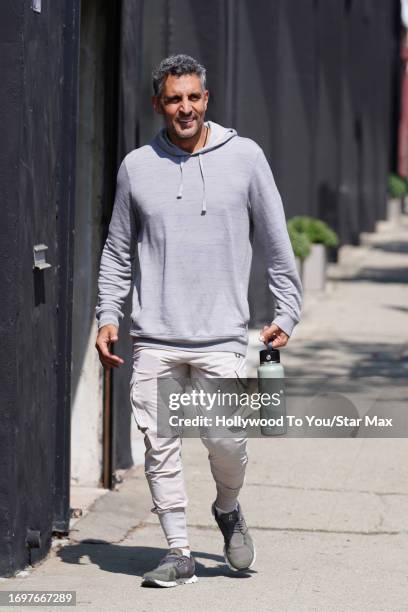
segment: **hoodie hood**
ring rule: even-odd
[[[225,144],[237,135],[236,129],[230,128],[226,128],[212,121],[208,121],[204,123],[210,130],[210,135],[209,140],[204,147],[192,153],[187,152],[172,143],[168,137],[166,128],[162,128],[153,141],[156,145],[170,157],[174,157],[179,166],[180,178],[179,188],[176,195],[177,199],[182,199],[183,195],[183,167],[185,162],[191,157],[197,157],[200,168],[200,172],[203,184],[202,215],[206,215],[206,189],[204,168],[203,155]]]

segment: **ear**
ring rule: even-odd
[[[160,98],[157,96],[152,96],[152,104],[154,109],[156,113],[161,114],[163,114],[162,107],[161,108]]]

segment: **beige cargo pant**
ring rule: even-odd
[[[181,458],[181,438],[157,438],[157,378],[166,377],[181,379],[198,379],[211,377],[224,378],[244,378],[246,374],[245,357],[237,353],[216,351],[207,352],[187,351],[181,349],[140,347],[133,340],[133,370],[130,385],[130,397],[132,410],[139,430],[144,434],[145,450],[145,472],[153,500],[152,512],[160,513],[172,510],[186,508],[188,501],[184,480]],[[246,438],[220,438],[202,437],[202,442],[206,446],[212,474],[214,478],[217,492],[217,505],[222,508],[235,501],[244,482],[247,459]]]

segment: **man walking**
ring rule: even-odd
[[[130,394],[132,409],[138,426],[145,436],[145,471],[153,501],[153,512],[157,513],[170,549],[157,568],[144,575],[144,584],[171,586],[196,580],[194,559],[191,554],[186,524],[187,498],[183,478],[179,438],[160,438],[157,434],[157,379],[162,377],[235,378],[244,376],[249,310],[247,297],[253,240],[260,241],[264,248],[270,288],[276,303],[274,320],[261,331],[261,340],[276,347],[284,347],[300,317],[302,289],[288,235],[282,202],[263,150],[252,140],[239,137],[236,131],[205,120],[208,98],[205,69],[189,55],[175,55],[162,61],[153,75],[153,108],[163,116],[165,126],[149,144],[127,154],[119,168],[113,213],[100,264],[98,304],[96,310],[99,331],[96,344],[104,368],[119,367],[123,360],[111,352],[110,345],[117,341],[123,303],[133,283],[131,330],[133,341],[133,371]],[[248,569],[255,562],[255,549],[237,498],[244,480],[247,458],[245,438],[204,438],[217,493],[211,510],[224,538],[224,555],[229,567],[238,570]]]

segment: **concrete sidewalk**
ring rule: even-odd
[[[97,611],[164,610],[255,610],[270,611],[408,610],[408,444],[405,438],[250,439],[249,444],[250,459],[245,487],[240,499],[257,546],[257,564],[252,572],[231,574],[223,562],[221,537],[209,512],[215,491],[204,448],[199,440],[184,440],[183,459],[190,501],[188,515],[192,548],[198,564],[196,584],[172,589],[141,589],[140,574],[157,563],[165,551],[165,543],[156,517],[148,511],[151,504],[142,468],[131,469],[117,491],[102,494],[85,517],[75,523],[64,547],[59,542],[45,561],[24,576],[0,581],[0,589],[76,589],[78,607]],[[328,375],[331,379],[364,384],[376,381],[377,401],[394,402],[396,411],[407,403],[408,347],[407,343],[408,281],[408,219],[398,229],[383,223],[381,232],[363,237],[363,246],[342,248],[340,264],[330,266],[330,282],[325,294],[307,296],[302,321],[281,356],[288,376]],[[254,368],[260,346],[257,331],[253,331],[248,359]]]

